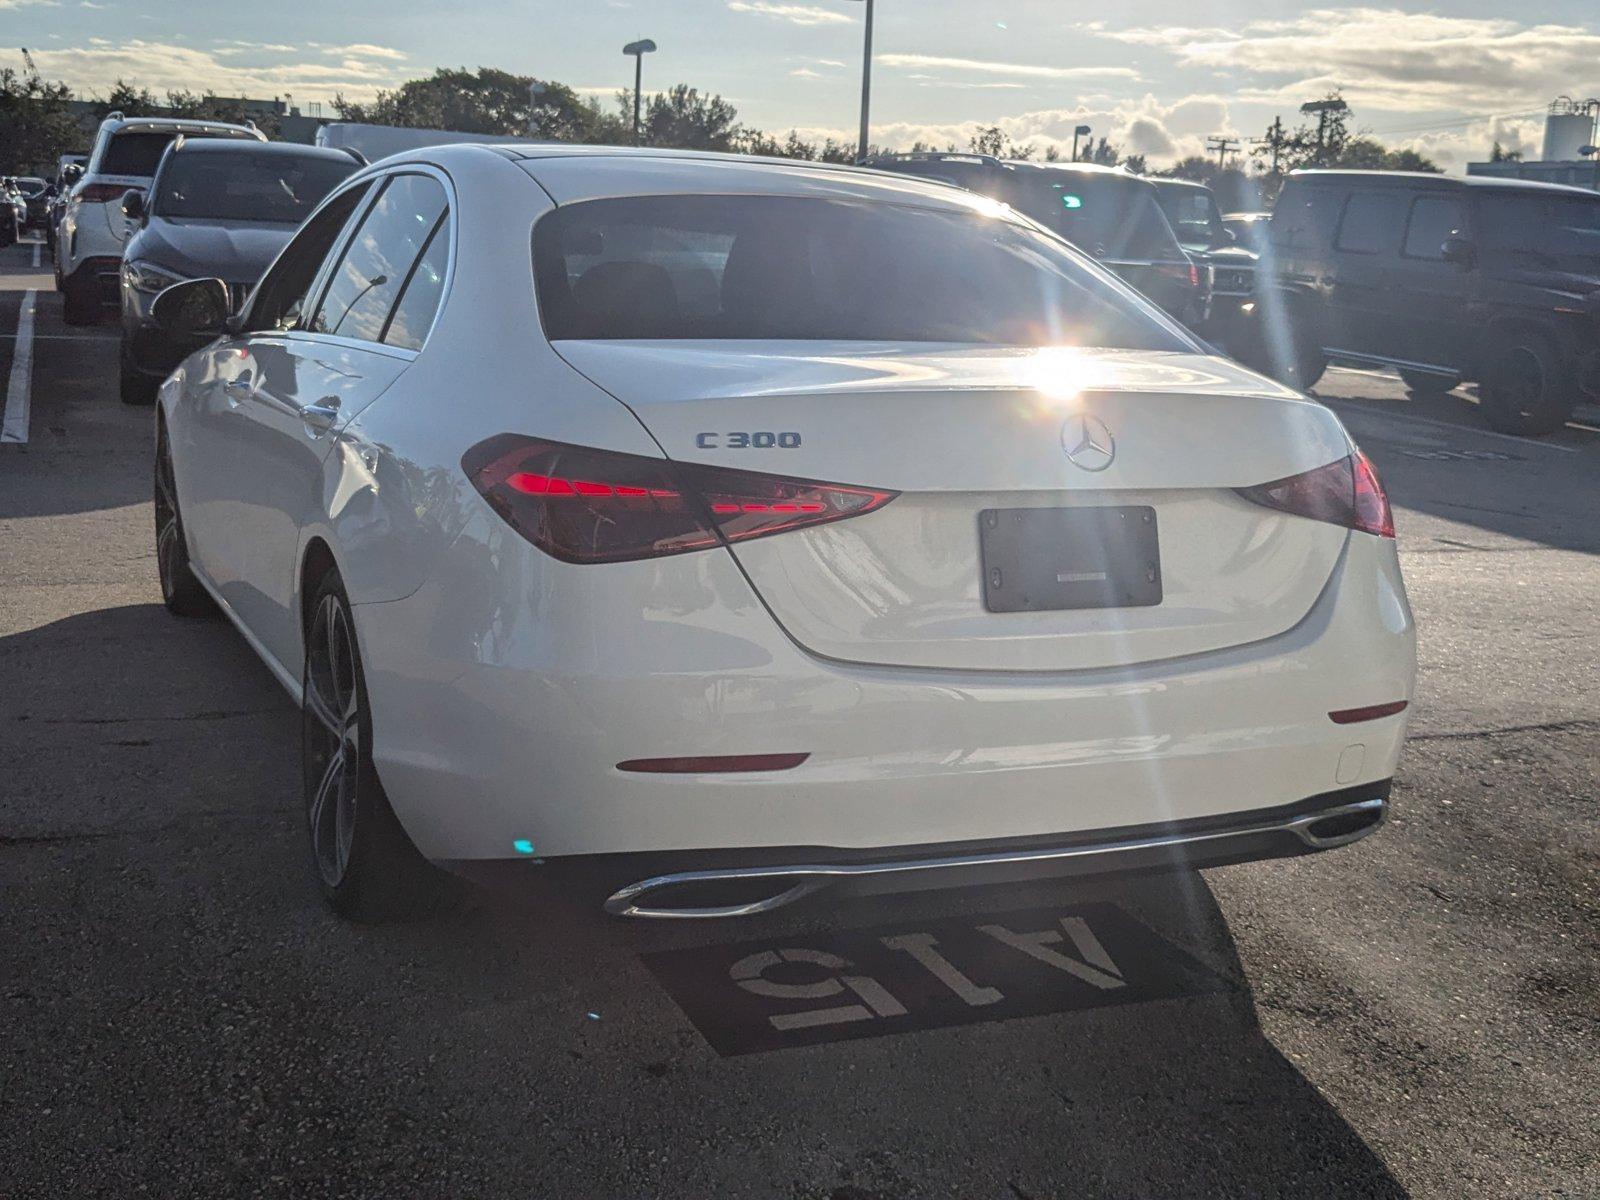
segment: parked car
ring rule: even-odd
[[[63,155],[53,182],[51,196],[46,210],[45,229],[47,247],[54,263],[56,258],[59,225],[64,212],[67,198],[72,188],[83,175],[83,165],[87,160],[87,155]],[[58,291],[60,277],[58,268],[56,274]]]
[[[41,225],[48,200],[48,182],[42,178],[31,176],[22,176],[15,179],[16,186],[26,204],[26,224],[31,227]]]
[[[1544,434],[1563,426],[1582,391],[1600,395],[1600,195],[1582,189],[1507,179],[1364,171],[1305,171],[1289,175],[1271,221],[1271,286],[1262,289],[1265,364],[1282,379],[1309,388],[1333,359],[1397,368],[1408,386],[1420,394],[1446,392],[1464,380],[1477,382],[1481,410],[1492,428],[1513,434]]]
[[[416,910],[434,885],[427,864],[557,886],[620,915],[734,916],[772,908],[830,884],[884,889],[1309,853],[1356,841],[1382,823],[1413,690],[1415,647],[1387,502],[1370,465],[1330,410],[1219,357],[1064,241],[962,190],[848,167],[605,147],[446,146],[390,157],[352,176],[302,225],[236,317],[219,280],[189,280],[160,294],[154,314],[175,336],[212,335],[160,388],[155,426],[156,557],[164,599],[176,615],[222,609],[302,709],[304,798],[311,857],[332,906],[363,918]]]
[[[1251,334],[1250,323],[1258,252],[1238,243],[1236,236],[1227,230],[1212,190],[1204,184],[1181,179],[1151,178],[1159,202],[1185,252],[1194,261],[1210,268],[1212,275],[1211,302],[1207,318],[1196,331],[1235,355],[1247,348]]]
[[[1259,257],[1266,249],[1271,212],[1238,212],[1222,214],[1223,227],[1233,236],[1235,244],[1251,251]]]
[[[26,202],[10,177],[0,177],[0,247],[12,245],[20,238],[26,226]]]
[[[1204,323],[1209,309],[1211,289],[1210,272],[1185,254],[1162,210],[1153,184],[1121,169],[1084,164],[1055,164],[1005,160],[978,154],[919,152],[870,156],[860,162],[862,166],[951,183],[1008,204],[1102,262],[1169,313],[1192,328]]]
[[[191,342],[173,342],[150,317],[152,302],[163,289],[188,278],[218,278],[227,284],[231,303],[237,308],[295,230],[333,187],[365,162],[352,152],[290,144],[228,139],[191,139],[180,136],[165,150],[148,195],[129,189],[122,208],[134,231],[126,245],[121,266],[121,309],[120,392],[123,402],[145,405],[154,401],[157,386],[195,345]]]
[[[78,326],[95,321],[104,306],[117,303],[123,245],[129,232],[122,210],[122,198],[130,188],[147,190],[162,153],[176,136],[229,138],[263,142],[265,138],[255,127],[218,122],[146,117],[130,118],[114,112],[101,124],[84,173],[69,194],[60,221],[56,259],[57,287],[63,293],[65,323]]]

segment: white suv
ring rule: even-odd
[[[148,117],[127,118],[114,111],[101,124],[83,176],[69,194],[61,220],[55,262],[57,286],[64,296],[64,320],[72,326],[93,323],[104,306],[118,302],[121,254],[129,231],[120,203],[128,190],[147,191],[164,149],[178,136],[267,140],[254,126],[211,121]]]

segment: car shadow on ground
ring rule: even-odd
[[[1,1123],[25,1152],[0,1169],[0,1192],[93,1191],[96,1178],[170,1194],[227,1194],[272,1176],[284,1190],[503,1195],[1010,1196],[1191,1196],[1400,1197],[1406,1193],[1359,1134],[1265,1035],[1225,918],[1201,876],[1179,873],[844,901],[822,897],[750,922],[628,923],[540,892],[483,894],[471,912],[414,925],[359,927],[329,915],[312,881],[298,791],[295,712],[224,621],[174,621],[153,604],[91,613],[0,639],[0,675],[22,682],[0,703],[0,727],[28,771],[8,774],[0,817],[0,886],[7,893],[7,980],[0,1013]],[[1207,994],[719,1058],[639,958],[739,940],[790,943],[861,929],[1091,903],[1113,905],[1227,982]]]

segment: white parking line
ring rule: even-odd
[[[1547,450],[1553,450],[1568,453],[1579,453],[1579,448],[1512,435],[1507,435],[1491,430],[1471,428],[1449,422],[1406,414],[1396,413],[1357,403],[1344,405],[1344,413],[1358,413],[1379,418],[1424,425],[1452,431],[1466,436],[1492,438]]]
[[[27,443],[30,416],[32,361],[36,290],[30,289],[24,293],[18,319],[16,340],[0,426],[0,443],[12,442]]]
[[[36,241],[33,243],[32,258],[32,268],[37,269],[41,266],[41,243]]]

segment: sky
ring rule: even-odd
[[[1388,145],[1414,147],[1453,171],[1487,155],[1493,140],[1537,158],[1545,106],[1557,95],[1600,96],[1600,6],[1592,0],[1541,0],[1510,6],[1485,0],[1443,0],[1431,5],[1300,6],[1276,0],[1248,4],[1195,0],[1131,0],[1103,7],[1058,0],[876,0],[872,141],[904,149],[917,140],[965,145],[975,128],[997,124],[1019,142],[1068,147],[1079,123],[1159,165],[1204,149],[1209,136],[1259,138],[1276,114],[1292,127],[1300,103],[1340,87],[1358,125]],[[0,66],[22,66],[17,46],[29,46],[43,74],[102,95],[119,77],[159,93],[169,88],[253,96],[291,95],[300,108],[341,94],[356,100],[443,66],[489,66],[564,82],[605,100],[632,81],[632,62],[620,53],[624,42],[650,36],[660,49],[645,59],[645,91],[682,81],[735,102],[742,122],[770,131],[854,139],[858,115],[864,4],[857,0],[473,0],[452,7],[398,0],[0,0]]]

